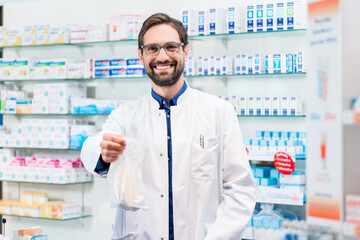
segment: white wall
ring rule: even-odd
[[[206,9],[213,7],[237,6],[244,1],[226,0],[219,1],[211,0],[195,0],[172,1],[158,0],[148,1],[144,0],[136,1],[102,0],[68,0],[58,1],[53,0],[49,1],[27,2],[4,5],[4,26],[21,26],[33,24],[54,23],[74,24],[105,23],[109,22],[109,17],[114,14],[131,13],[147,16],[156,12],[164,12],[179,19],[181,10],[190,9]],[[94,184],[85,185],[85,206],[91,207],[93,217],[80,221],[58,222],[46,220],[23,219],[15,217],[9,218],[9,223],[6,228],[8,233],[14,227],[42,225],[51,240],[70,239],[85,239],[89,240],[102,239],[110,239],[112,229],[109,223],[100,221],[99,210],[100,204],[107,202],[109,190],[106,181],[102,179],[95,179]],[[270,96],[305,96],[305,78],[296,76],[292,77],[278,77],[262,76],[260,77],[248,77],[230,78],[224,81],[211,78],[203,78],[189,81],[190,85],[217,95]],[[305,36],[300,34],[290,37],[286,34],[264,35],[245,36],[225,43],[219,40],[191,41],[192,56],[204,55],[208,56],[220,54],[234,55],[238,53],[246,53],[251,54],[258,53],[293,52],[304,49],[306,45]],[[92,47],[76,47],[70,46],[22,49],[18,51],[9,49],[5,51],[4,57],[57,58],[82,59],[86,58],[117,57],[137,57],[137,42],[122,43]],[[101,80],[90,83],[96,89],[95,94],[96,98],[136,99],[150,91],[149,80],[124,80],[114,82]],[[239,120],[242,128],[244,137],[255,137],[255,130],[294,130],[301,131],[305,130],[305,119],[283,119],[248,118]],[[64,198],[69,201],[81,201],[81,186],[61,186],[22,184],[20,190],[47,191],[51,197]],[[14,183],[6,183],[3,191],[11,193],[15,198],[18,193],[18,186]],[[103,123],[104,117],[88,117],[99,125]],[[8,116],[4,120],[5,124],[10,124],[19,120]],[[25,86],[26,90],[32,87]]]

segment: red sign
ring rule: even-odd
[[[281,173],[285,175],[289,175],[293,173],[294,171],[294,162],[290,155],[284,152],[277,152],[274,157],[274,164],[276,169]]]

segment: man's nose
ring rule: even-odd
[[[169,58],[169,57],[164,48],[160,48],[159,55],[158,53],[157,60],[158,60],[163,62]]]

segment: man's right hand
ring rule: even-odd
[[[119,159],[119,157],[124,151],[126,146],[126,142],[124,139],[125,135],[123,134],[119,135],[107,133],[103,135],[103,139],[100,144],[101,150],[101,156],[103,161],[107,163],[110,163]]]

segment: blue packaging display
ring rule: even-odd
[[[270,175],[270,167],[257,167],[255,171],[255,177],[262,178],[268,178]]]
[[[260,178],[254,178],[256,186],[260,186]]]
[[[141,63],[139,58],[135,58],[133,59],[129,59],[125,60],[127,61],[127,67],[142,67],[143,65]]]
[[[110,66],[113,67],[126,68],[127,66],[127,60],[125,59],[111,59],[110,62]]]
[[[69,148],[72,149],[81,149],[84,142],[87,138],[88,137],[86,131],[84,131],[79,134],[73,135],[70,136],[70,141]]]
[[[110,60],[106,59],[101,59],[103,60],[95,60],[94,63],[95,68],[103,68],[103,67],[105,68],[110,66]]]
[[[126,77],[126,68],[112,68],[114,69],[110,69],[110,77]]]
[[[79,114],[98,114],[97,107],[96,105],[86,105],[88,106],[83,106],[73,107],[72,112],[72,113]]]
[[[271,168],[270,173],[270,178],[274,178],[278,179],[280,176],[280,174],[278,170],[274,168]]]
[[[95,77],[110,77],[110,69],[95,69]]]
[[[129,76],[141,76],[145,75],[145,70],[142,68],[131,68],[129,69],[130,68],[126,69],[126,75]]]
[[[278,182],[277,178],[261,178],[260,181],[260,185],[263,186],[277,186],[277,182]]]

